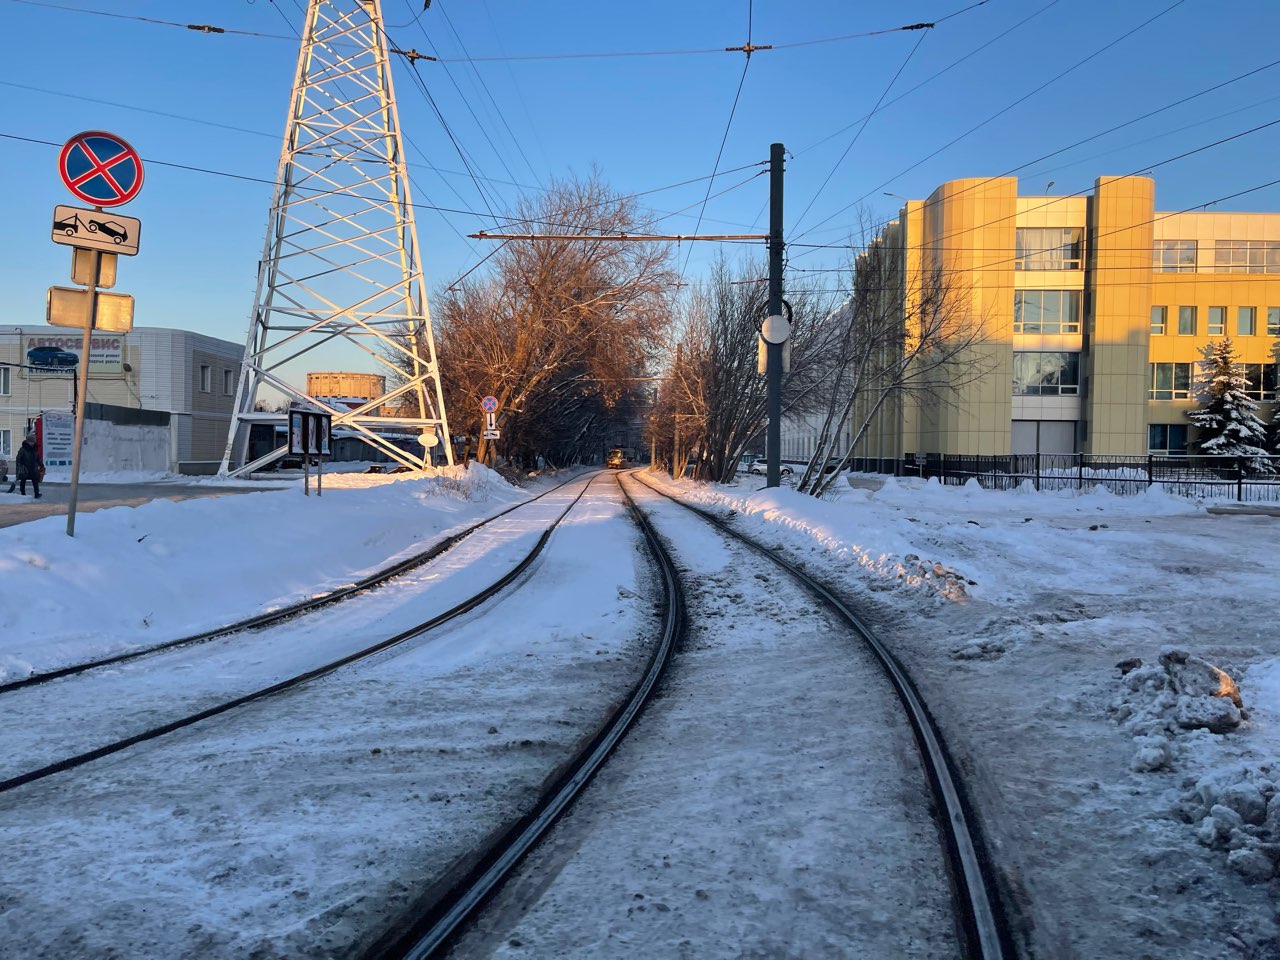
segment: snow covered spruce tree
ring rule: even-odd
[[[1267,456],[1267,428],[1256,414],[1258,404],[1248,396],[1249,382],[1238,360],[1231,337],[1211,342],[1203,348],[1196,383],[1196,397],[1199,407],[1187,413],[1188,419],[1200,430],[1194,445],[1203,455],[1245,458],[1245,466],[1253,473],[1274,474],[1274,468]]]

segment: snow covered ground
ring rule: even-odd
[[[666,485],[680,495],[736,515],[741,528],[802,558],[877,610],[878,626],[917,678],[976,793],[1035,957],[1092,958],[1274,958],[1280,956],[1274,874],[1280,841],[1280,634],[1277,627],[1274,562],[1280,519],[1268,516],[1215,516],[1200,504],[1155,493],[1140,497],[989,491],[891,479],[879,490],[844,488],[831,501],[815,501],[786,488],[768,492],[746,478],[737,487]],[[1183,726],[1201,700],[1177,689],[1181,667],[1159,662],[1171,647],[1220,667],[1238,681],[1247,719],[1227,734]],[[1133,657],[1145,664],[1123,677],[1116,665]]]
[[[654,615],[638,573],[637,539],[612,483],[599,483],[568,519],[515,589],[452,625],[297,690],[0,796],[0,842],[6,865],[0,876],[0,956],[15,958],[348,957],[424,887],[530,802],[541,784],[595,726],[638,672]],[[584,484],[577,482],[469,537],[437,562],[398,579],[393,589],[359,599],[367,616],[329,628],[333,611],[286,625],[281,638],[265,631],[38,688],[42,709],[22,716],[21,726],[43,723],[46,732],[10,731],[5,751],[31,757],[44,743],[83,735],[67,727],[98,725],[104,705],[124,708],[125,721],[166,719],[166,700],[187,699],[280,663],[343,640],[356,648],[411,609],[423,620],[471,591],[459,578],[499,575],[510,568],[511,546],[530,532],[522,516],[558,497],[561,511]],[[178,542],[225,527],[243,539],[268,518],[314,530],[309,566],[255,590],[235,582],[223,598],[284,597],[302,574],[331,584],[360,573],[378,549],[391,554],[429,533],[527,496],[474,466],[472,472],[373,484],[334,498],[329,516],[354,528],[338,550],[313,498],[302,506],[278,493],[236,498],[233,510],[214,515],[167,503],[94,515],[165,513],[175,521],[164,529],[182,581],[197,590],[197,570]],[[15,662],[54,662],[97,651],[90,612],[78,620],[65,610],[58,622],[59,653],[47,657],[35,632],[10,646]],[[134,526],[73,548],[28,529],[27,539],[40,543],[51,576],[66,562],[107,573],[117,556],[106,540],[135,543]],[[200,563],[205,589],[216,589],[218,572]],[[184,622],[166,606],[165,624]],[[59,708],[57,688],[70,690]],[[110,644],[124,643],[123,626]]]
[[[1280,518],[1210,515],[1201,504],[1172,498],[990,492],[898,481],[817,501],[746,478],[736,488],[667,483],[678,494],[734,514],[743,529],[785,549],[862,603],[917,679],[976,795],[1027,943],[1036,958],[1274,958],[1280,955],[1273,868],[1280,849],[1280,657],[1273,566]],[[635,676],[655,625],[648,566],[612,483],[598,482],[514,592],[401,654],[338,673],[305,693],[281,697],[0,797],[0,958],[345,956],[366,929],[522,805]],[[414,475],[333,477],[320,500],[292,490],[103,510],[80,518],[72,540],[57,517],[0,530],[0,677],[9,678],[213,626],[343,584],[529,495],[479,468]],[[610,927],[611,900],[564,934],[562,955],[703,956],[681,945],[695,927],[721,938],[718,956],[736,956],[734,937],[786,956],[778,873],[737,880],[772,930],[738,927],[724,871],[654,905],[664,856],[694,860],[712,848],[736,869],[752,863],[745,849],[715,846],[759,825],[785,793],[760,794],[737,767],[746,757],[776,775],[785,737],[716,752],[692,773],[703,786],[681,810],[655,764],[674,734],[686,757],[718,742],[693,705],[718,671],[728,685],[773,679],[768,719],[795,714],[822,675],[823,656],[793,672],[754,662],[785,653],[784,641],[823,650],[796,598],[726,560],[711,542],[689,556],[725,616],[746,612],[757,627],[713,633],[684,655],[689,674],[662,708],[672,727],[638,729],[624,763],[601,774],[592,800],[570,818],[572,846],[594,849],[587,824],[624,817],[635,824],[614,875],[570,863],[562,846],[542,852],[583,892],[626,893],[635,908],[622,929]],[[1207,713],[1175,648],[1222,668],[1239,682],[1243,721],[1224,734],[1182,725]],[[548,922],[582,912],[569,893],[530,916],[528,931],[505,937],[500,924],[475,941],[499,956],[546,957]],[[451,567],[429,565],[376,616],[389,618],[461,593],[462,553]],[[243,650],[154,675],[148,708],[195,676],[214,686],[246,669]],[[820,830],[847,794],[833,778],[857,767],[853,732],[830,742],[814,824]],[[919,882],[920,939],[903,956],[930,957],[929,868],[911,857],[884,885],[891,899],[903,877]],[[703,844],[647,847],[638,841],[678,816],[711,824]],[[469,543],[470,568],[497,570],[520,536]],[[897,807],[871,805],[859,815],[872,837],[912,826]],[[106,678],[95,699],[126,702],[129,676],[147,678],[146,660]],[[836,929],[819,893],[797,935]],[[844,661],[831,664],[828,714],[851,685]],[[856,871],[817,883],[853,900],[863,896]],[[76,722],[46,699],[51,743]],[[794,840],[792,870],[818,847],[810,833]],[[836,940],[809,955],[856,956]],[[42,738],[22,730],[22,752],[37,756]],[[298,648],[321,640],[295,628]],[[870,728],[892,741],[885,719]]]

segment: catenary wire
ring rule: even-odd
[[[970,136],[1004,114],[1075,71],[1183,4],[1187,0],[1175,0],[1170,5],[1086,56],[1058,74],[1024,94],[940,147],[896,174],[855,200],[814,224],[804,236],[848,210],[916,168]]]
[[[950,197],[957,197],[982,187],[997,179],[1011,175],[1043,161],[1175,108],[1271,69],[1280,66],[1280,60],[1276,60],[1205,88],[1194,93],[1132,118],[1031,160],[1015,166],[1000,174],[986,178],[962,188]],[[1200,122],[1161,133],[1129,146],[1133,146],[1199,125],[1207,121]],[[1220,119],[1241,111],[1237,110],[1221,114],[1211,119]],[[966,231],[958,231],[947,236],[953,236]],[[1084,161],[1077,161],[1067,166],[1072,166]],[[929,206],[930,200],[924,200],[925,205]],[[1151,169],[1143,166],[1142,170]]]
[[[1240,132],[1188,150],[1154,163],[1147,163],[1135,169],[1129,176],[1135,176],[1186,158],[1280,125],[1280,119],[1275,119]],[[1092,187],[1086,187],[1069,194],[1053,197],[1038,205],[949,233],[936,238],[932,242],[939,242],[999,223],[1015,219],[1020,216],[1057,204],[1064,199],[1086,195]],[[860,249],[862,244],[807,244],[793,241],[789,246],[813,249]]]
[[[541,178],[534,168],[523,146],[511,127],[504,113],[494,97],[492,92],[474,62],[468,62],[472,73],[492,105],[498,117],[535,181],[541,182]],[[464,55],[469,56],[467,49],[442,0],[436,0],[436,4]],[[425,36],[426,27],[419,23]]]
[[[747,40],[744,49],[745,54],[743,67],[713,167],[713,177],[718,170],[740,99],[751,60],[754,13],[753,0],[748,0],[747,19]],[[707,186],[693,233],[698,234],[714,180],[710,181]],[[679,272],[679,279],[682,280],[692,257],[693,251],[692,245]]]
[[[922,31],[900,66],[882,92],[872,109],[864,118],[854,135],[793,226],[793,230],[799,230],[801,224],[852,150],[872,117],[879,111],[881,105],[922,44],[929,31]]]
[[[880,109],[885,109],[895,104],[1000,40],[1057,4],[1062,0],[1051,0],[1045,5],[1013,25],[962,56],[884,104]],[[802,155],[846,132],[867,119],[869,115],[853,122],[820,139],[796,151],[796,156]],[[938,22],[949,18],[944,16]]]

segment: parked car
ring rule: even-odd
[[[748,468],[748,473],[756,475],[766,475],[767,471],[767,462],[765,458],[760,458],[753,461]],[[780,465],[780,475],[787,476],[794,474],[794,468],[790,465],[785,463]]]
[[[27,351],[27,358],[29,366],[58,368],[75,367],[79,362],[79,356],[75,353],[50,345],[33,347]]]
[[[747,469],[750,474],[764,475],[767,471],[767,462],[763,457],[753,461]],[[828,474],[836,471],[841,463],[840,458],[832,457],[827,460],[822,469],[823,474]],[[783,463],[779,469],[782,476],[790,475],[796,472],[796,468],[789,464]]]

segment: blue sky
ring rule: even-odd
[[[786,186],[787,235],[799,243],[843,243],[864,207],[874,218],[891,215],[900,204],[884,191],[921,198],[946,179],[999,174],[1279,59],[1280,5],[1271,0],[994,0],[967,10],[968,0],[909,0],[875,4],[850,0],[653,0],[646,4],[525,0],[437,0],[423,13],[421,0],[382,0],[389,33],[397,45],[448,58],[478,58],[725,48],[751,41],[781,45],[936,21],[936,28],[757,52],[751,60],[719,167],[729,169],[765,160],[773,140],[790,149]],[[297,52],[304,0],[49,0],[48,4],[1,0],[6,54],[0,73],[0,168],[9,187],[0,261],[3,325],[42,323],[46,287],[69,282],[70,254],[47,239],[53,205],[76,202],[57,179],[57,146],[83,129],[106,129],[127,138],[148,163],[142,195],[120,211],[143,221],[141,254],[121,263],[117,291],[135,295],[138,325],[174,326],[242,342],[246,334],[271,185],[164,166],[161,161],[269,181],[274,177]],[[473,164],[505,204],[554,176],[589,173],[593,165],[621,193],[644,191],[711,174],[743,69],[742,53],[421,63],[416,67]],[[1279,65],[1020,171],[1023,193],[1085,191],[1097,175],[1130,173],[1280,118]],[[1277,179],[1278,125],[1156,168],[1157,204],[1162,211],[1187,208]],[[484,212],[483,202],[450,141],[399,62],[396,81],[416,203]],[[460,235],[494,227],[488,217],[418,210],[424,265],[433,290],[467,271],[491,247]],[[763,232],[768,183],[763,176],[708,202],[700,232]],[[644,198],[658,212],[686,211],[661,222],[668,232],[694,232],[706,180]],[[1280,186],[1231,199],[1212,209],[1280,211]],[[846,251],[791,249],[792,268],[838,267]],[[212,34],[85,11],[220,27],[270,36]],[[698,278],[715,248],[703,243],[689,259],[689,277]],[[887,91],[886,102],[924,83],[871,118],[854,142],[863,118]],[[1030,93],[1030,97],[951,146],[945,145]],[[717,180],[713,193],[740,183],[747,171]]]

